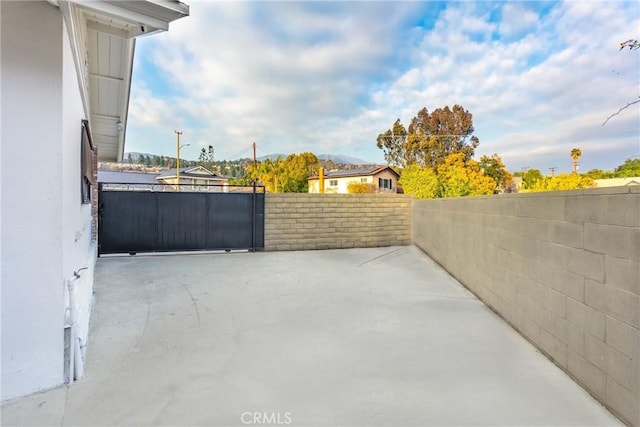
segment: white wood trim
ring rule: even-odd
[[[128,111],[130,99],[131,82],[132,78],[136,38],[125,40],[124,50],[125,50],[124,60],[122,66],[124,67],[123,74],[125,77],[122,83],[124,86],[121,93],[123,94],[122,101],[121,114],[120,118],[123,128],[119,135],[117,157],[117,162],[122,162],[124,155],[124,143],[126,135],[128,118]]]
[[[122,19],[134,23],[151,27],[155,30],[159,30],[168,31],[168,22],[151,16],[128,9],[125,1],[119,2],[119,4],[112,4],[101,1],[89,0],[74,0],[75,3],[88,9],[112,16],[117,19]],[[141,30],[142,33],[150,32],[152,31]]]
[[[73,57],[76,69],[79,88],[83,105],[84,114],[87,119],[91,116],[90,105],[89,84],[88,71],[89,73],[86,27],[80,11],[69,1],[63,0],[58,3],[68,32]]]

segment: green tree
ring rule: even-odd
[[[572,173],[570,174],[559,174],[551,178],[545,177],[536,182],[532,189],[534,191],[550,191],[571,190],[589,188],[594,186],[593,180],[586,176]]]
[[[279,192],[281,186],[279,182],[278,177],[282,168],[281,165],[282,160],[280,159],[273,160],[269,159],[265,159],[264,161],[258,163],[255,168],[252,164],[250,167],[248,173],[252,180],[259,180],[265,187],[266,191],[271,192]]]
[[[600,169],[592,169],[588,171],[584,174],[584,175],[592,179],[603,179],[606,175],[608,173]]]
[[[443,163],[446,157],[455,153],[463,153],[465,161],[470,160],[479,142],[478,138],[472,135],[474,131],[472,114],[459,105],[454,105],[453,109],[446,107],[437,109],[430,113],[426,108],[421,109],[412,120],[407,131],[398,118],[392,128],[379,135],[377,139],[377,147],[384,151],[385,159],[392,165],[402,168],[414,164],[434,168]]]
[[[209,145],[208,148],[202,148],[198,159],[197,165],[205,168],[213,172],[215,168],[214,165],[214,149],[212,145]]]
[[[432,168],[424,168],[416,164],[405,167],[401,172],[400,184],[401,184],[405,194],[409,194],[419,199],[434,198],[439,197],[439,190],[440,186],[438,177]]]
[[[403,167],[407,164],[406,153],[406,146],[407,132],[404,126],[398,118],[391,128],[377,137],[377,147],[383,150],[385,159],[391,166]]]
[[[128,153],[127,159],[129,164],[132,164],[133,163],[132,154],[130,153]]]
[[[268,192],[308,192],[308,177],[316,172],[318,165],[318,158],[312,153],[305,152],[305,153],[289,155],[285,160],[279,158],[275,160],[268,159],[258,164],[257,168],[250,166],[248,169],[248,175],[253,179],[258,179],[265,187]]]
[[[319,162],[316,156],[312,153],[308,152],[297,154],[290,154],[281,164],[281,190],[284,192],[308,192],[308,177],[316,173]]]
[[[638,157],[633,159],[629,158],[621,165],[616,168],[614,173],[616,177],[636,177],[640,176],[640,157]]]
[[[491,156],[482,156],[480,160],[479,165],[485,176],[492,178],[495,183],[494,195],[506,190],[510,185],[512,181],[512,176],[507,170],[501,158],[498,154],[494,154]]]
[[[493,194],[495,187],[495,181],[491,178],[483,174],[478,163],[471,159],[465,161],[465,154],[461,152],[449,155],[442,164],[437,167],[437,172],[440,184],[440,194],[444,197],[457,197]]]
[[[531,189],[535,186],[538,181],[543,179],[542,173],[537,169],[529,169],[522,175],[523,181],[523,188],[527,189]]]

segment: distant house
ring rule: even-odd
[[[228,190],[229,179],[218,175],[201,166],[191,167],[180,168],[179,177],[180,188],[186,191],[204,191],[215,192]],[[175,188],[178,177],[177,170],[174,168],[163,172],[155,177],[156,182],[169,185]]]
[[[399,174],[388,166],[379,166],[370,168],[347,170],[329,171],[324,173],[324,193],[339,193],[344,194],[348,193],[348,186],[351,182],[374,185],[378,192],[384,192],[397,193]],[[309,193],[320,193],[319,176],[312,176],[308,178],[309,189]]]
[[[596,187],[600,188],[605,187],[630,186],[636,185],[640,185],[640,177],[628,177],[624,178],[618,178],[602,179],[598,179],[594,180]]]
[[[160,174],[156,173],[148,173],[132,171],[116,171],[98,170],[97,179],[99,184],[111,189],[134,190],[152,190],[157,184],[156,177]]]

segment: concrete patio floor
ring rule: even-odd
[[[297,252],[197,254],[100,258],[97,265],[94,303],[85,378],[69,387],[62,387],[5,403],[2,407],[2,425],[207,425],[216,426],[253,425],[338,426],[581,425],[621,425],[619,421],[536,349],[414,246]]]

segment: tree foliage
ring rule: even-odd
[[[522,175],[523,183],[523,189],[533,189],[538,181],[542,180],[544,178],[540,170],[536,169],[529,169]]]
[[[376,185],[369,183],[364,183],[353,181],[354,182],[349,182],[347,186],[347,190],[349,194],[362,194],[375,193],[378,191]]]
[[[300,154],[291,154],[283,161],[283,167],[284,175],[282,181],[282,192],[308,192],[308,177],[317,172],[318,160],[314,154],[309,152],[305,152]]]
[[[496,184],[492,178],[484,175],[478,163],[471,159],[465,161],[465,154],[460,152],[449,155],[442,164],[438,165],[437,172],[440,182],[442,197],[457,197],[493,194]]]
[[[214,153],[214,149],[212,145],[209,145],[208,148],[202,148],[199,157],[197,164],[199,166],[201,166],[211,171],[214,171],[214,160],[215,162]]]
[[[409,194],[419,199],[434,198],[439,197],[440,184],[439,183],[438,177],[432,168],[424,168],[416,164],[414,164],[402,169],[400,183],[405,194]]]
[[[299,154],[291,154],[285,159],[279,158],[275,160],[267,159],[261,162],[254,169],[253,165],[248,168],[248,174],[252,179],[256,179],[262,182],[268,192],[308,192],[308,177],[317,172],[318,162],[318,158],[312,153],[307,152]]]
[[[584,175],[592,179],[600,179],[611,178],[613,173],[611,172],[607,172],[603,170],[599,169],[592,169],[588,171],[584,174]]]
[[[451,110],[448,106],[439,108],[430,113],[426,108],[421,109],[412,120],[407,130],[398,118],[392,127],[377,137],[377,147],[384,151],[385,159],[389,164],[402,168],[415,164],[424,167],[430,167],[435,168],[444,161],[450,154],[463,153],[465,161],[470,160],[479,142],[478,138],[472,135],[474,131],[472,114],[459,105],[455,105]]]
[[[511,175],[507,170],[501,158],[498,154],[494,154],[490,156],[483,155],[480,160],[479,165],[485,176],[487,176],[493,179],[495,183],[495,187],[493,193],[496,194],[506,191],[510,186],[513,179]]]
[[[531,191],[548,191],[571,190],[589,188],[594,187],[594,181],[587,176],[572,173],[570,174],[559,174],[553,177],[544,177],[536,182]]]
[[[493,194],[497,184],[492,177],[484,175],[478,163],[472,159],[466,160],[464,153],[454,153],[445,158],[444,162],[435,169],[428,167],[422,167],[416,164],[408,166],[402,170],[400,182],[406,194],[410,194],[418,198],[458,197]]]
[[[383,150],[385,159],[391,166],[403,167],[407,165],[406,156],[406,140],[408,135],[406,129],[398,118],[391,128],[377,137],[377,147]]]
[[[640,158],[636,158],[634,159],[627,159],[622,165],[618,166],[615,170],[615,177],[636,177],[640,176]]]

